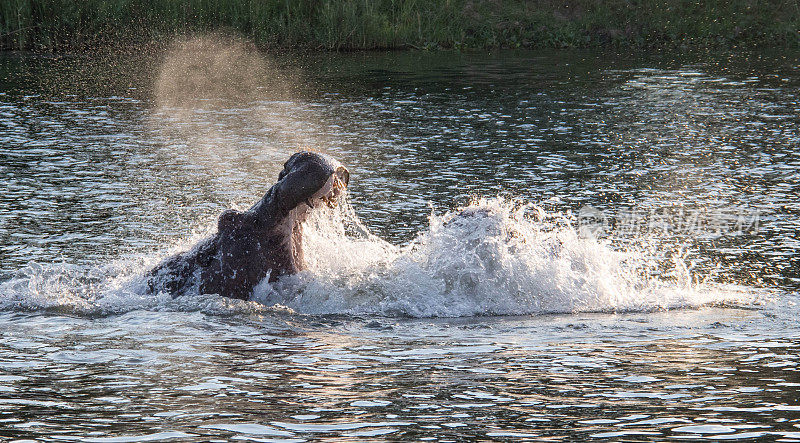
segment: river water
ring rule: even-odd
[[[800,69],[796,53],[717,53],[626,56],[586,52],[384,53],[266,57],[237,42],[212,37],[134,53],[52,58],[10,53],[0,60],[0,438],[73,441],[242,440],[246,441],[373,440],[721,440],[800,441],[800,336],[798,294],[800,287]],[[213,233],[218,215],[226,208],[246,209],[266,192],[289,155],[299,149],[321,150],[341,160],[352,172],[349,194],[336,210],[316,211],[306,228],[307,271],[258,288],[247,303],[204,294],[176,298],[146,294],[142,274],[164,258]]]

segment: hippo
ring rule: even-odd
[[[275,282],[280,276],[299,272],[305,268],[302,245],[303,224],[310,211],[323,204],[333,208],[349,183],[349,171],[329,155],[303,151],[291,156],[278,176],[278,180],[258,202],[247,211],[226,210],[219,216],[217,232],[187,251],[168,258],[147,273],[148,288],[153,293],[166,292],[175,297],[189,293],[214,293],[231,298],[248,299],[256,285],[268,277],[270,282]]]

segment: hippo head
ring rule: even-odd
[[[292,155],[286,163],[278,178],[277,191],[278,204],[285,210],[292,210],[304,203],[307,210],[323,203],[331,207],[335,206],[337,199],[349,183],[349,171],[336,160],[324,154],[303,151]]]

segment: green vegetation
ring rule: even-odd
[[[225,31],[243,35],[265,48],[345,50],[396,48],[587,47],[648,48],[670,46],[759,46],[800,47],[800,2],[779,0],[385,0],[1,0],[0,5],[0,49],[51,51],[90,49],[109,45],[136,44],[170,37],[177,33]]]

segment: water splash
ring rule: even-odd
[[[535,206],[501,198],[476,200],[467,206],[440,215],[430,214],[430,227],[405,247],[395,247],[371,233],[361,222],[346,199],[335,209],[323,209],[313,212],[304,228],[304,246],[308,269],[297,275],[282,277],[277,283],[257,285],[250,302],[233,300],[211,294],[173,298],[163,294],[156,296],[147,294],[144,273],[160,259],[197,241],[202,232],[184,244],[152,257],[140,256],[93,268],[31,264],[0,285],[0,310],[50,310],[87,315],[108,315],[140,309],[155,310],[201,311],[217,315],[294,311],[300,314],[334,314],[433,317],[591,312],[640,312],[718,304],[744,306],[759,302],[761,296],[751,289],[703,282],[688,275],[688,270],[679,260],[672,271],[661,277],[651,275],[659,265],[638,251],[616,251],[607,243],[580,237],[567,216],[557,213],[548,213]]]
[[[154,106],[147,122],[154,139],[164,146],[164,156],[175,159],[192,159],[193,167],[199,164],[210,178],[226,173],[225,181],[230,182],[232,176],[239,182],[263,174],[266,169],[280,171],[279,164],[299,149],[318,149],[335,145],[329,137],[331,129],[321,130],[319,110],[302,98],[311,87],[296,68],[256,49],[252,42],[242,38],[218,33],[206,33],[176,38],[165,50],[154,80],[152,101]]]
[[[754,294],[740,288],[701,283],[691,279],[657,278],[650,275],[657,265],[637,251],[616,251],[607,243],[580,237],[568,219],[561,214],[549,214],[534,206],[500,198],[477,200],[468,206],[440,215],[431,215],[429,228],[403,249],[395,247],[368,233],[346,203],[337,215],[317,218],[306,229],[308,257],[314,257],[307,272],[282,280],[277,289],[285,305],[298,312],[312,314],[344,313],[357,314],[402,315],[415,317],[530,314],[588,312],[645,311],[699,306],[717,303],[747,304],[755,302]],[[255,299],[275,300],[256,293]],[[348,223],[355,228],[348,232]]]
[[[211,229],[203,229],[181,242],[155,254],[124,257],[107,264],[91,266],[81,266],[64,263],[43,264],[31,262],[0,282],[0,311],[39,312],[95,317],[121,314],[138,310],[178,312],[202,312],[210,315],[255,314],[273,310],[263,305],[223,297],[213,294],[198,294],[194,296],[173,298],[167,294],[152,294],[147,291],[147,281],[142,275],[166,257],[186,249],[209,233]]]

